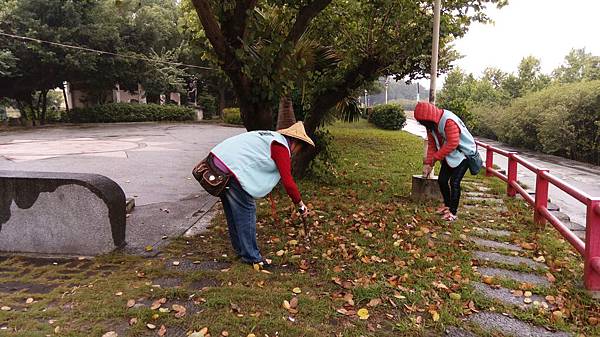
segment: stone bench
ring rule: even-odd
[[[95,174],[6,171],[0,171],[0,251],[12,253],[30,253],[92,256],[110,252],[125,245],[126,216],[125,207],[125,195],[119,185],[107,177]]]

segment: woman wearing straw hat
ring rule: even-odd
[[[314,147],[314,143],[306,133],[302,122],[297,122],[288,128],[275,131],[251,131],[227,139],[211,150],[212,163],[221,171],[231,176],[224,191],[220,195],[227,221],[232,247],[244,263],[266,265],[259,251],[256,238],[256,207],[255,200],[266,196],[276,185],[280,179],[287,193],[297,207],[302,216],[308,216],[308,210],[303,201],[291,173],[291,156],[299,151],[304,144],[308,144]]]

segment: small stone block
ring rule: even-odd
[[[421,175],[412,175],[412,186],[411,197],[415,200],[436,200],[441,201],[442,199],[441,193],[438,186],[437,178],[425,178]]]
[[[511,244],[504,243],[491,240],[487,240],[473,237],[468,238],[477,245],[477,246],[486,248],[495,249],[501,249],[513,251],[522,251],[522,248],[518,246]]]
[[[570,217],[566,214],[562,212],[558,211],[550,211],[550,213],[554,215],[556,217],[563,222],[567,222],[570,221]]]
[[[533,269],[547,269],[547,266],[541,263],[532,260],[527,258],[516,256],[509,256],[502,254],[491,252],[477,251],[473,253],[475,259],[483,261],[491,262],[500,263],[513,266],[519,266],[524,265],[529,267]]]
[[[476,337],[476,335],[470,332],[469,331],[454,327],[447,327],[445,331],[445,335],[443,336],[450,337]]]
[[[487,235],[489,235],[499,237],[509,237],[514,234],[513,232],[504,230],[498,230],[487,228],[483,228],[475,227],[473,228],[474,234]]]
[[[469,321],[477,325],[489,333],[499,332],[505,335],[516,337],[572,337],[572,334],[565,332],[551,332],[542,327],[535,326],[517,319],[509,317],[499,313],[483,312],[479,312],[469,317]]]
[[[132,211],[135,207],[135,199],[130,197],[126,199],[126,213],[131,213]]]
[[[533,284],[539,286],[549,286],[550,284],[548,280],[544,277],[531,273],[526,273],[514,271],[498,268],[487,268],[483,267],[476,270],[482,275],[485,275],[495,277],[502,279],[507,279],[516,281],[522,283],[528,283]]]
[[[485,284],[478,282],[474,282],[473,286],[476,291],[481,294],[487,298],[492,299],[506,305],[512,305],[524,310],[528,310],[534,308],[533,302],[537,301],[537,302],[541,303],[545,301],[543,297],[536,295],[531,296],[530,299],[533,301],[528,304],[524,303],[525,296],[516,297],[511,293],[511,289],[503,288],[504,287],[497,288],[493,288]]]

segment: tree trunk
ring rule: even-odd
[[[225,86],[223,85],[221,86],[220,86],[218,90],[219,100],[219,105],[218,110],[220,118],[223,120],[224,116],[223,111],[226,107],[226,99],[225,94],[226,96]]]
[[[66,111],[68,114],[70,110],[69,107],[66,91],[65,85],[62,86],[63,97],[65,102]]]
[[[43,90],[41,94],[42,94],[42,103],[40,120],[40,124],[43,125],[46,123],[47,103],[47,95],[49,90]]]
[[[273,130],[273,111],[272,107],[268,104],[262,103],[254,103],[249,105],[245,105],[240,103],[240,108],[244,125],[248,131],[261,130]]]

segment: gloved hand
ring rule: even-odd
[[[308,208],[303,202],[304,201],[300,201],[297,206],[298,207],[298,211],[303,218],[304,218],[308,217],[309,213],[309,209]]]
[[[429,177],[431,173],[433,170],[433,166],[429,164],[424,164],[423,169],[423,177]]]

